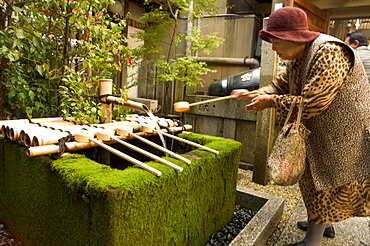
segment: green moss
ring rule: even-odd
[[[4,221],[22,238],[26,246],[39,245],[113,245],[149,245],[182,245],[203,246],[209,237],[232,218],[235,202],[237,172],[241,143],[232,140],[191,133],[183,133],[179,136],[217,150],[221,153],[217,155],[204,150],[191,148],[183,155],[193,162],[189,165],[171,157],[164,158],[184,168],[184,172],[178,172],[171,168],[155,161],[146,162],[147,164],[161,171],[163,176],[158,177],[136,166],[120,170],[97,163],[80,154],[71,154],[54,162],[45,156],[29,158],[25,155],[26,149],[10,142],[5,142],[5,152],[6,194],[0,199],[5,199],[8,211]]]

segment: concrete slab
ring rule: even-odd
[[[284,203],[284,199],[279,197],[264,193],[243,187],[238,186],[237,191],[237,204],[249,209],[258,210],[258,212],[233,241],[228,246],[235,246],[239,245],[248,246],[264,246],[271,235],[275,229],[276,225],[278,224],[283,212]]]

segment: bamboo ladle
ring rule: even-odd
[[[174,103],[174,110],[177,112],[183,112],[189,110],[191,106],[194,106],[208,103],[231,99],[238,97],[234,95],[230,95],[228,96],[220,97],[202,101],[200,101],[193,103],[189,103],[185,101],[182,101]],[[244,96],[252,94],[253,94],[255,93],[252,91],[249,92],[248,92],[240,94],[240,96]]]

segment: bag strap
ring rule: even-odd
[[[289,110],[286,120],[284,124],[285,126],[289,121],[290,119],[294,109],[297,104],[299,97],[297,96],[295,96],[293,100],[292,104]],[[302,114],[303,108],[303,98],[301,98],[298,108],[298,111],[297,118],[294,120],[295,124],[299,125],[301,121]]]
[[[298,114],[296,119],[296,123],[298,127],[300,125],[303,111],[303,100],[304,102],[302,95],[301,98],[298,108]],[[296,97],[297,99],[298,101],[298,96]]]
[[[284,124],[285,125],[288,123],[291,117],[293,111],[296,104],[297,99],[298,101],[297,97],[294,97],[294,98],[288,113]]]

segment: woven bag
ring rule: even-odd
[[[268,180],[270,184],[280,185],[283,186],[292,185],[298,182],[302,176],[305,170],[306,148],[306,143],[305,141],[310,132],[301,122],[303,103],[303,98],[299,104],[297,117],[291,123],[290,121],[292,113],[298,102],[298,97],[295,97],[283,127],[275,141],[274,146],[268,159],[267,170]]]

